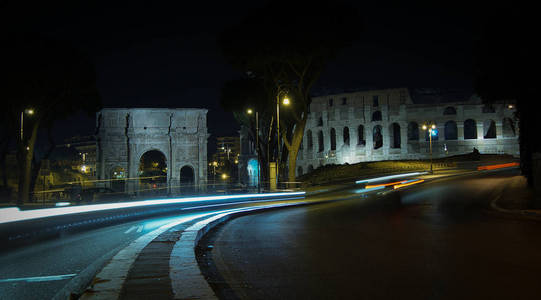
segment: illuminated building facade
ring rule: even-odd
[[[313,97],[304,134],[302,146],[297,159],[297,176],[307,173],[320,166],[330,164],[356,163],[366,161],[413,159],[429,159],[429,142],[428,133],[421,128],[423,124],[435,124],[436,131],[432,138],[433,154],[434,158],[469,153],[475,148],[482,154],[508,154],[519,157],[518,134],[518,123],[514,116],[515,108],[513,102],[503,102],[486,105],[477,96],[454,91],[443,92],[429,89],[411,91],[406,88],[394,88],[390,89],[368,90],[351,92],[331,93]]]
[[[183,193],[183,188],[205,188],[207,179],[207,140],[209,136],[207,131],[206,118],[207,110],[187,108],[176,109],[140,108],[107,108],[98,112],[96,120],[97,132],[97,176],[106,186],[122,192],[134,193],[140,190],[138,177],[143,156],[152,151],[158,151],[165,160],[166,188],[168,194],[176,194]]]

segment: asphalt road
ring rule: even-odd
[[[541,222],[504,217],[488,212],[490,202],[516,174],[516,170],[420,184],[395,193],[365,197],[359,196],[354,199],[259,213],[234,219],[213,232],[203,241],[214,246],[199,262],[210,263],[204,270],[216,292],[223,299],[493,299],[539,299],[541,292],[539,275],[541,268]],[[342,197],[355,196],[355,189],[342,191]]]
[[[185,210],[173,216],[162,216],[84,231],[67,233],[57,238],[45,240],[31,245],[0,252],[0,299],[52,299],[56,297],[63,299],[71,292],[81,292],[108,261],[120,250],[126,247],[134,240],[164,225],[190,216],[222,211],[227,209],[257,205],[264,201],[251,202],[247,200],[239,204],[229,204],[225,201],[217,206],[195,208],[195,206],[205,206],[201,202],[184,208]],[[185,224],[192,224],[199,220],[195,219]],[[272,203],[278,200],[264,202]]]

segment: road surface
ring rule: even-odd
[[[539,275],[541,271],[541,222],[508,218],[489,212],[489,202],[519,173],[515,170],[487,174],[480,176],[425,183],[383,196],[358,197],[354,199],[259,213],[234,219],[214,231],[203,240],[203,250],[200,254],[200,266],[209,265],[202,270],[221,299],[539,299],[541,292]],[[355,196],[355,188],[342,192]]]

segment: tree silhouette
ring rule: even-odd
[[[261,79],[265,95],[265,107],[276,107],[277,95],[284,90],[291,99],[291,106],[280,110],[280,136],[287,150],[289,164],[288,181],[295,181],[296,160],[302,139],[311,100],[310,93],[312,88],[329,62],[335,58],[341,50],[351,45],[358,37],[360,30],[359,17],[352,6],[342,1],[325,2],[301,1],[270,1],[267,5],[251,14],[239,24],[224,31],[220,37],[220,46],[225,57],[234,67],[253,78]],[[277,114],[275,111],[269,110],[265,113]]]
[[[519,121],[520,135],[520,156],[522,173],[527,177],[529,185],[533,185],[532,153],[541,151],[541,145],[538,136],[536,120],[540,111],[535,107],[539,93],[539,87],[538,76],[531,75],[538,72],[540,65],[540,48],[536,38],[537,34],[537,17],[532,9],[526,6],[514,5],[497,6],[497,4],[484,7],[483,12],[485,17],[482,21],[481,33],[475,49],[476,67],[475,90],[486,102],[503,101],[516,101],[516,110]]]
[[[4,80],[0,95],[4,100],[3,122],[6,129],[4,133],[9,139],[17,141],[17,156],[19,167],[19,192],[18,203],[20,204],[29,200],[32,179],[39,170],[39,163],[34,150],[39,128],[48,128],[49,134],[55,121],[68,117],[79,111],[83,111],[91,115],[101,107],[101,102],[95,83],[95,74],[93,64],[88,57],[68,43],[29,33],[19,34],[4,34],[2,51],[1,55],[3,76]],[[21,112],[30,107],[35,111],[31,118],[25,118],[24,125],[24,137],[21,141],[19,133]],[[46,151],[50,154],[54,144]]]

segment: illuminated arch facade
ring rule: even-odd
[[[98,112],[96,120],[97,134],[97,177],[107,186],[111,185],[111,180],[115,170],[124,170],[126,181],[123,192],[135,194],[138,190],[138,170],[141,158],[147,151],[156,150],[164,154],[167,166],[167,186],[168,194],[182,194],[183,190],[179,189],[181,181],[181,169],[187,165],[193,170],[195,187],[201,189],[206,186],[207,176],[207,140],[209,136],[207,131],[206,118],[207,110],[186,108],[182,109],[127,108],[107,108]]]

